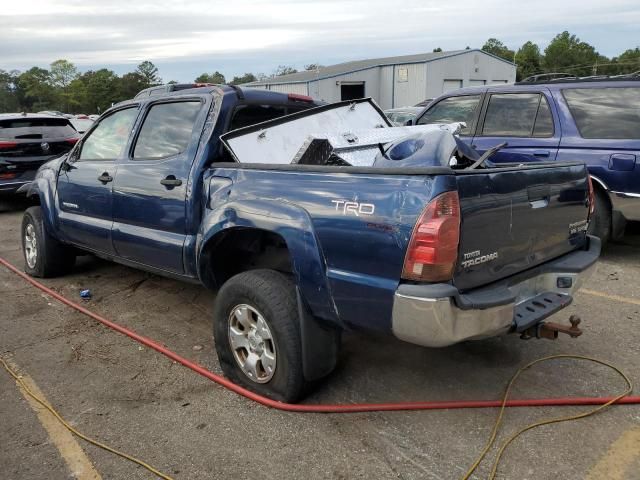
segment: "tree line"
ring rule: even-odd
[[[142,89],[163,83],[156,66],[151,61],[144,61],[133,71],[119,76],[111,70],[105,68],[80,72],[74,64],[67,60],[61,59],[52,62],[49,69],[34,66],[25,72],[0,70],[0,112],[35,112],[43,110],[56,110],[72,113],[101,113],[114,103],[131,98]],[[540,73],[562,72],[579,76],[594,75],[615,75],[640,71],[640,47],[629,49],[612,58],[599,54],[595,47],[564,30],[554,37],[543,52],[535,43],[528,41],[517,49],[512,49],[496,38],[487,39],[481,50],[516,63],[518,80]],[[220,71],[200,74],[194,81],[199,83],[232,84],[242,84],[298,72],[295,67],[280,64],[269,76],[262,73],[255,74],[250,72],[235,76],[229,82]],[[322,65],[312,63],[304,66],[304,70],[318,70]],[[443,51],[440,47],[433,52]]]
[[[580,40],[577,36],[565,31],[554,37],[547,47],[542,52],[538,45],[529,40],[516,50],[508,47],[502,42],[495,38],[488,39],[481,49],[517,64],[517,80],[521,80],[530,76],[545,73],[566,73],[577,76],[604,75],[616,75],[640,72],[640,48],[636,46],[623,52],[618,56],[610,58],[600,54],[595,47],[586,42]]]

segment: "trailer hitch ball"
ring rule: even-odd
[[[575,315],[571,315],[569,319],[570,326],[553,322],[542,322],[524,332],[523,337],[526,338],[536,337],[534,338],[557,339],[560,332],[568,335],[573,338],[577,338],[583,333],[579,326],[581,320],[579,316]]]

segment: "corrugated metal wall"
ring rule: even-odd
[[[470,52],[427,63],[426,68],[427,85],[425,93],[427,98],[437,97],[452,86],[456,80],[464,87],[486,84],[501,83],[511,83],[515,81],[516,67],[484,53],[475,51]]]
[[[411,106],[425,99],[426,83],[426,65],[424,62],[417,64],[396,65],[395,68],[394,98],[393,107]]]
[[[384,109],[395,108],[414,105],[428,98],[437,97],[446,91],[459,85],[463,87],[474,85],[515,82],[515,66],[478,51],[471,51],[465,53],[427,62],[412,64],[375,67],[334,77],[300,83],[276,84],[266,85],[267,90],[308,95],[327,102],[341,101],[341,83],[364,83],[365,96],[371,97]]]

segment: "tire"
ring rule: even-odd
[[[228,280],[219,291],[214,309],[214,333],[216,349],[221,367],[225,375],[234,382],[252,391],[276,400],[289,403],[298,401],[305,393],[308,385],[304,378],[302,356],[300,328],[295,287],[292,281],[277,271],[260,269],[241,273]],[[260,320],[266,324],[266,330]]]
[[[21,230],[21,236],[23,255],[25,262],[25,272],[31,276],[44,278],[58,276],[68,272],[72,269],[75,263],[75,254],[73,248],[63,244],[47,233],[43,220],[41,208],[37,205],[27,209],[24,213]]]
[[[610,205],[604,194],[601,190],[597,189],[595,192],[595,209],[590,222],[588,230],[589,234],[599,237],[602,243],[602,246],[606,245],[610,239],[612,226],[612,217]]]

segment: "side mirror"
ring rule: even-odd
[[[414,119],[411,119],[407,120],[404,124],[404,126],[413,126],[415,121]]]

